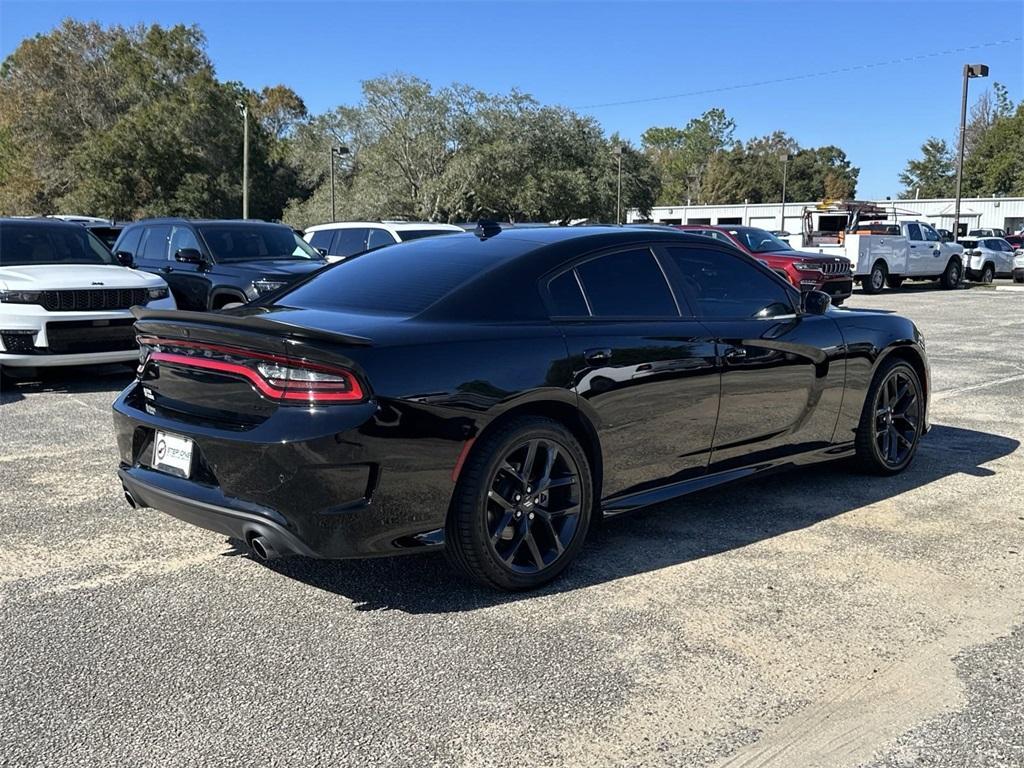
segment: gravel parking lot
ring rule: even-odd
[[[933,370],[932,429],[910,471],[890,479],[865,478],[840,465],[764,479],[609,521],[565,578],[539,593],[509,596],[475,589],[452,577],[441,555],[342,563],[290,560],[269,566],[253,561],[221,538],[150,510],[130,511],[120,495],[109,405],[130,374],[123,368],[65,371],[5,389],[0,412],[0,765],[344,765],[917,766],[1024,766],[1024,451],[1024,293],[1000,288],[947,292],[914,286],[873,297],[855,294],[849,305],[897,310],[916,319],[926,336]]]

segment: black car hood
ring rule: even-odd
[[[272,277],[293,278],[311,273],[326,266],[328,262],[321,260],[289,259],[256,259],[249,261],[237,261],[218,263],[215,270],[222,274],[240,277],[252,277],[255,273],[262,277]]]

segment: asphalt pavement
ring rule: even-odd
[[[595,535],[566,577],[541,592],[507,596],[466,585],[451,574],[441,554],[338,563],[291,560],[261,565],[220,537],[149,510],[131,511],[121,497],[108,407],[132,374],[117,367],[61,371],[3,389],[0,405],[0,766],[374,765],[401,766],[879,766],[1024,766],[1024,450],[1024,292],[981,288],[948,292],[914,285],[869,298],[856,292],[849,305],[899,311],[916,320],[926,336],[933,371],[932,430],[910,471],[893,478],[867,478],[840,464],[760,479],[612,520]]]

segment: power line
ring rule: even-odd
[[[1008,39],[983,43],[893,59],[884,61],[856,65],[825,71],[795,75],[787,77],[692,91],[674,94],[586,105],[575,108],[582,110],[647,103],[711,94],[829,76],[890,66],[1016,43],[1020,43],[1024,38],[1018,37]]]

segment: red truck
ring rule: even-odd
[[[840,305],[852,294],[853,276],[851,264],[846,258],[796,251],[787,243],[764,229],[746,226],[675,225],[676,229],[712,237],[732,244],[750,256],[764,263],[801,291],[819,290],[831,295],[833,305]]]

